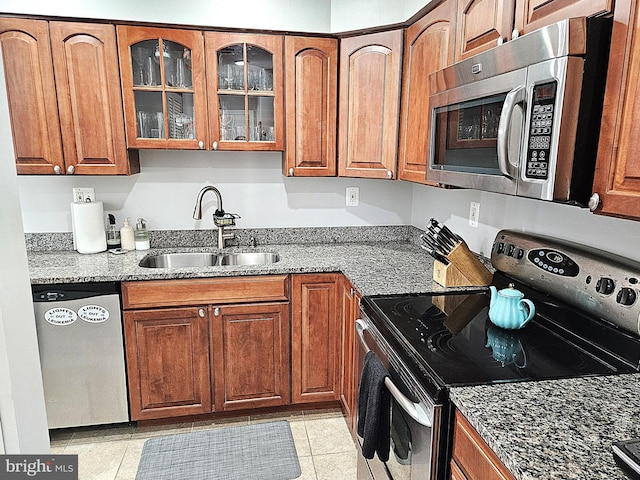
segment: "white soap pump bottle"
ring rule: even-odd
[[[121,245],[123,249],[128,250],[135,250],[135,242],[134,231],[133,227],[129,224],[129,218],[127,217],[124,221],[123,227],[120,229],[121,239]]]

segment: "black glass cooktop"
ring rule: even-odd
[[[636,372],[640,361],[640,340],[632,335],[553,302],[550,298],[518,286],[536,305],[537,316],[523,328],[518,330],[505,330],[494,325],[488,318],[490,294],[487,290],[469,294],[380,296],[364,297],[363,309],[385,337],[405,358],[418,366],[425,381],[434,383],[433,387],[472,385],[517,381],[549,379]]]

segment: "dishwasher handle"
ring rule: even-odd
[[[401,408],[414,420],[421,425],[430,428],[432,427],[432,422],[420,404],[414,402],[404,395],[393,382],[388,375],[385,379],[385,385],[391,394],[395,399]],[[364,321],[358,318],[355,322],[355,329],[361,343],[367,352],[371,351],[368,346],[364,337],[364,332],[367,328]]]

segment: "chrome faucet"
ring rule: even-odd
[[[217,228],[217,245],[219,249],[225,249],[225,240],[226,240],[235,238],[235,234],[229,232],[225,233],[225,227],[235,226],[235,219],[240,218],[239,214],[225,213],[222,203],[222,197],[218,189],[209,185],[202,188],[198,194],[193,215],[193,219],[198,220],[202,219],[202,200],[205,193],[209,191],[213,191],[217,199],[217,208],[213,215],[213,219],[214,223]]]

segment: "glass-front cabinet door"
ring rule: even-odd
[[[212,150],[283,150],[284,142],[283,91],[283,61],[282,57],[283,37],[268,35],[251,35],[205,32],[205,41],[207,60],[207,85],[209,97],[209,121]]]
[[[208,143],[206,104],[206,84],[204,78],[204,49],[202,32],[139,27],[118,26],[118,42],[125,111],[127,143],[130,148],[206,149]]]

